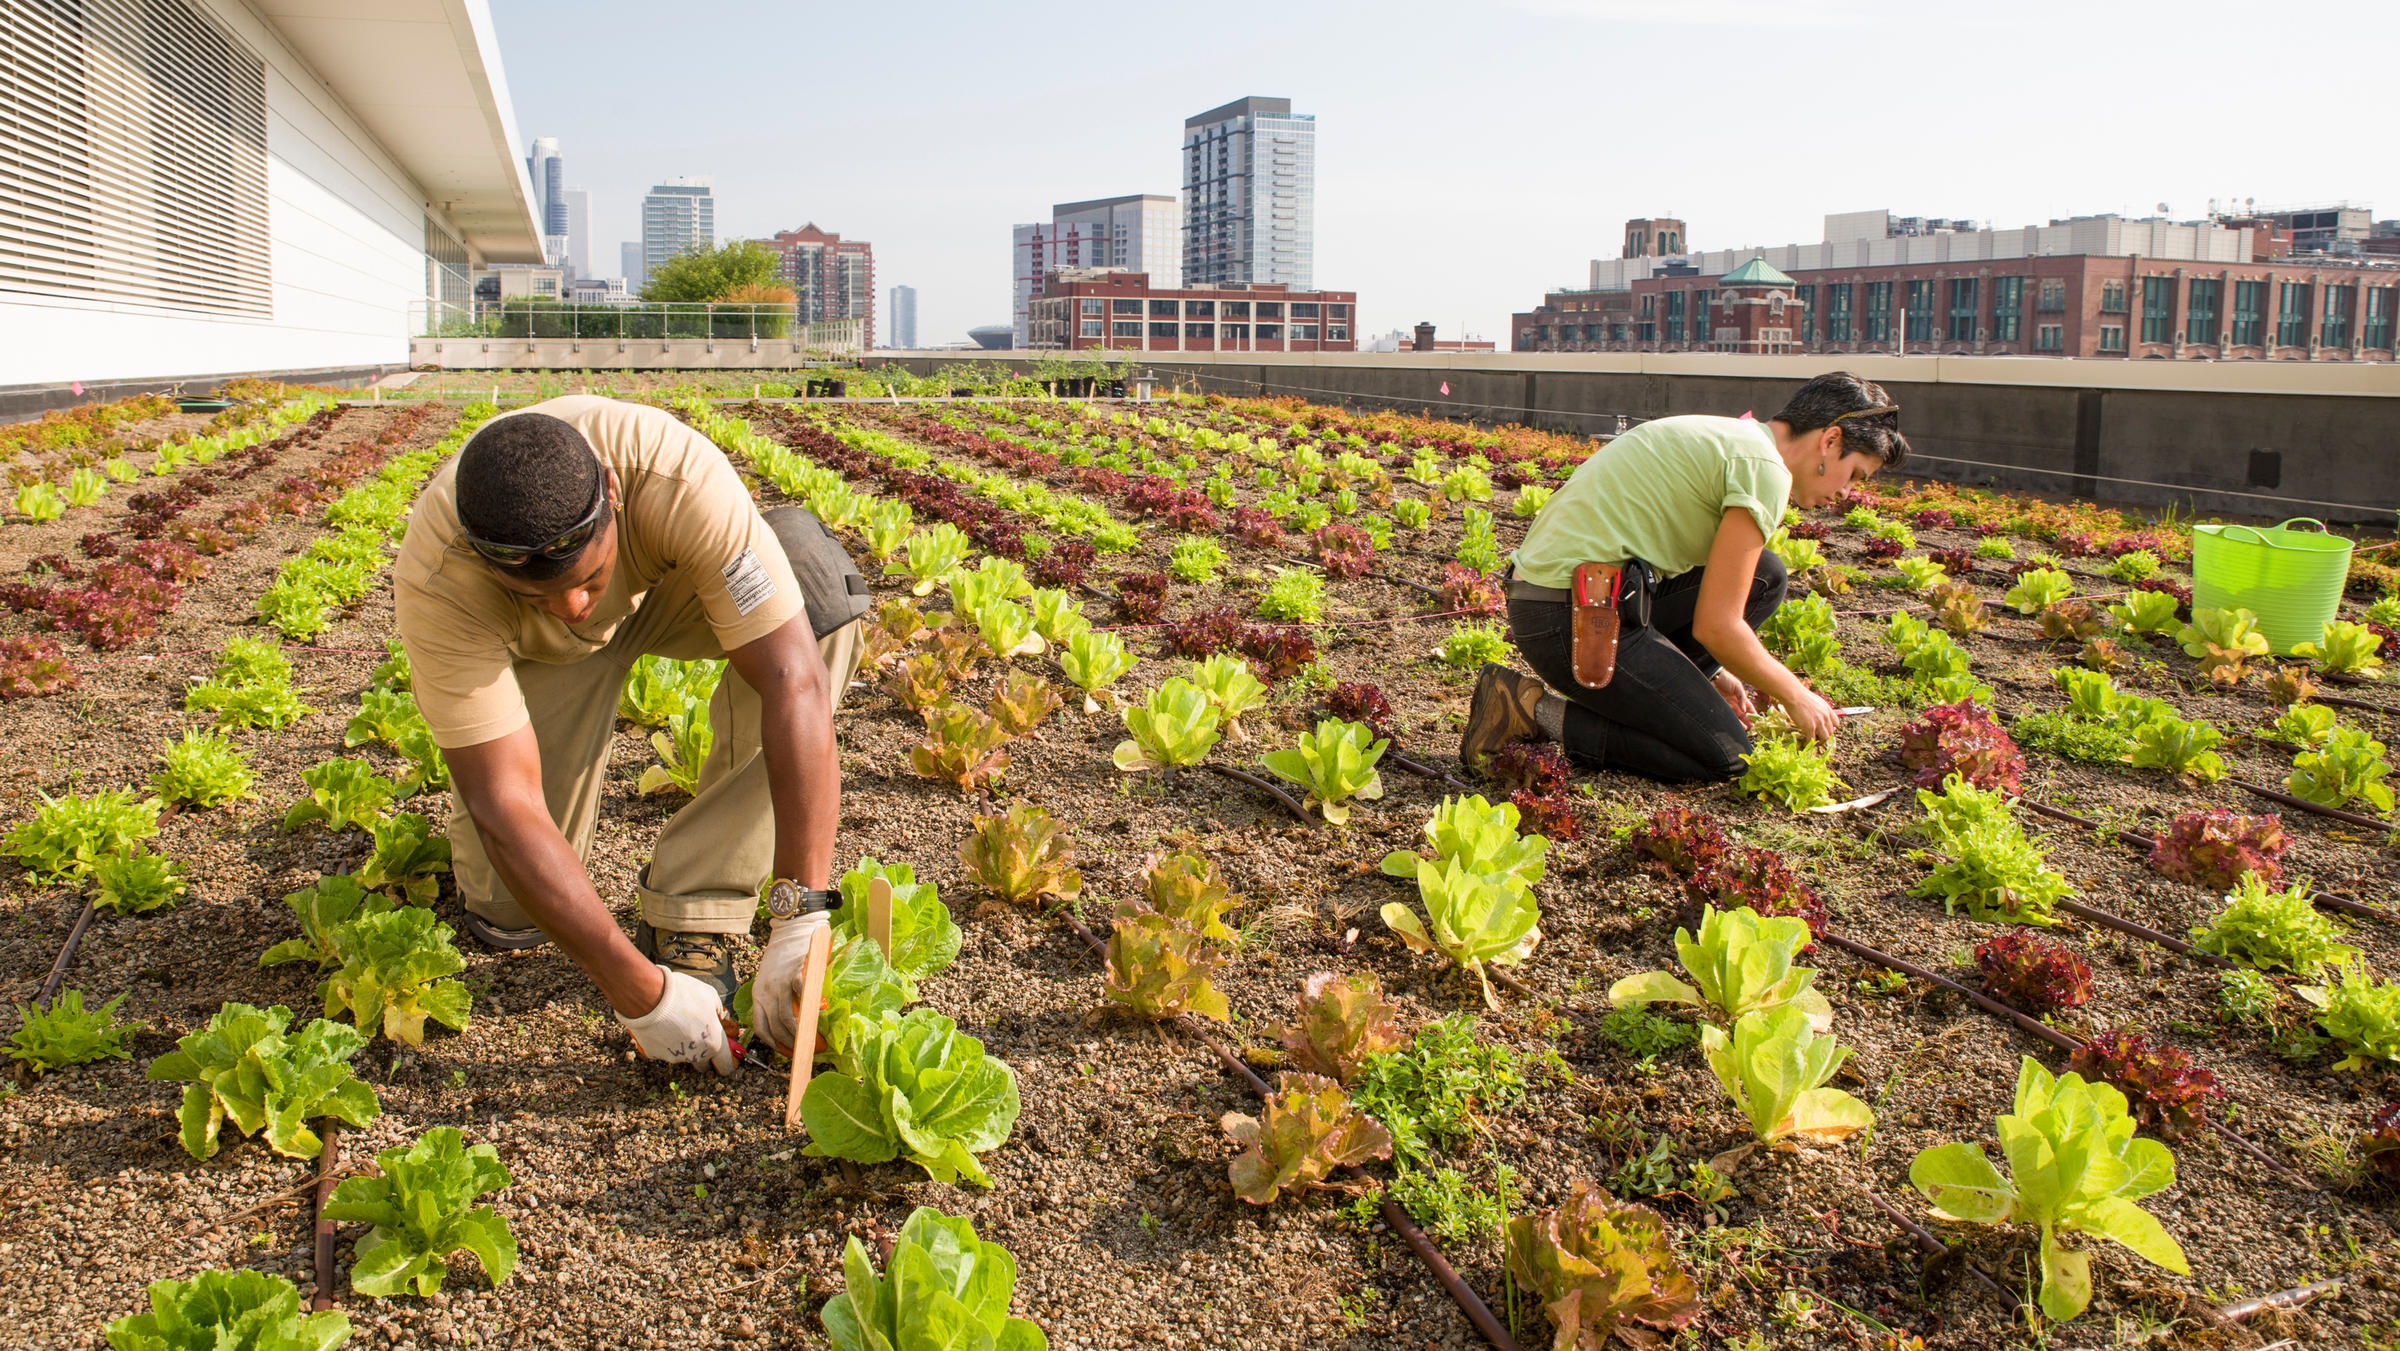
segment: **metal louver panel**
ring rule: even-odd
[[[0,247],[0,289],[261,317],[270,315],[264,64],[185,0],[0,0]]]

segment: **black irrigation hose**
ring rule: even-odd
[[[339,1122],[329,1118],[323,1121],[318,1173],[314,1188],[314,1250],[313,1261],[316,1289],[311,1304],[312,1311],[324,1312],[334,1304],[333,1286],[335,1266],[336,1226],[324,1213],[336,1184],[339,1167]]]
[[[2083,1044],[2024,1013],[1942,975],[1826,931],[1819,936],[1823,941],[1869,962],[1939,986],[1961,996],[1986,1013],[2009,1022],[2055,1048],[2072,1053]],[[2220,1135],[2237,1144],[2265,1165],[2321,1193],[2323,1188],[2264,1151],[2220,1121],[2210,1117],[2209,1124]]]
[[[1874,1193],[1866,1192],[1867,1198],[1931,1254],[1946,1254],[1951,1250],[1938,1237]],[[2005,1304],[2015,1305],[2019,1302],[1983,1272],[1970,1264],[1966,1268],[1986,1290]]]
[[[2244,780],[2228,778],[2225,782],[2250,793],[2285,805],[2346,823],[2388,833],[2395,829],[2392,823],[2359,814],[2325,806],[2302,798]]]
[[[1460,793],[1471,794],[1478,790],[1452,775],[1411,759],[1394,750],[1389,750],[1384,757],[1404,771],[1429,780],[1439,782],[1455,789]]]
[[[78,952],[81,943],[95,915],[97,898],[86,900],[73,924],[51,969],[35,1000],[36,1007],[46,1008],[59,989]]]
[[[1386,1191],[1381,1200],[1381,1213],[1386,1224],[1403,1239],[1471,1323],[1496,1351],[1520,1351],[1519,1345],[1484,1301],[1459,1275],[1436,1244]],[[1201,1044],[1264,1101],[1274,1091],[1258,1074],[1209,1035],[1188,1016],[1180,1015],[1165,1021]],[[1074,913],[1062,909],[1059,913],[1088,945],[1105,958],[1105,945]],[[1354,1165],[1344,1169],[1357,1182],[1372,1182],[1368,1174]]]
[[[2075,902],[2062,899],[2054,904],[2061,911],[2125,934],[2143,939],[2187,958],[2222,969],[2233,969],[2237,964],[2228,959],[2200,949],[2188,942],[2123,917]]]
[[[1243,770],[1216,764],[1204,764],[1200,766],[1222,776],[1258,789],[1268,794],[1294,815],[1312,828],[1321,828],[1321,823],[1296,799],[1268,780]]]

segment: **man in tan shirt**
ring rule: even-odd
[[[415,695],[452,772],[454,869],[472,935],[503,951],[555,942],[590,975],[647,1056],[733,1070],[723,1013],[734,991],[733,951],[750,929],[764,882],[775,921],[754,988],[754,1022],[773,1043],[789,1046],[792,990],[811,930],[825,925],[840,786],[831,716],[857,665],[867,587],[816,518],[793,506],[761,514],[720,449],[663,410],[587,396],[554,399],[491,421],[435,476],[416,502],[394,574],[396,629],[411,661]],[[691,801],[666,824],[636,882],[641,914],[630,942],[603,904],[585,869],[603,790],[620,689],[633,662],[643,655],[729,659],[709,711],[715,738]]]

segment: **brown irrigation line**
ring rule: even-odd
[[[2240,1322],[2266,1311],[2296,1307],[2344,1287],[2348,1283],[2339,1279],[2329,1279],[2227,1305],[2217,1310],[2218,1317],[2229,1322]]]
[[[2297,809],[2366,828],[2388,833],[2394,829],[2394,824],[2360,814],[2326,806],[2245,780],[2228,778],[2226,782],[2253,794]]]
[[[1475,1328],[1498,1351],[1520,1351],[1519,1345],[1483,1299],[1459,1275],[1436,1244],[1386,1191],[1381,1199],[1381,1214],[1386,1224],[1403,1239]],[[1271,1096],[1273,1090],[1257,1073],[1218,1043],[1187,1016],[1179,1016],[1166,1021],[1201,1044],[1263,1100]],[[1105,957],[1105,945],[1076,915],[1062,909],[1061,914],[1086,944]],[[1372,1181],[1362,1169],[1347,1165],[1346,1172],[1356,1181]]]
[[[1868,962],[1939,986],[1970,1001],[1983,1012],[2006,1021],[2055,1048],[2071,1053],[2083,1044],[2016,1009],[1935,972],[1827,931],[1819,936],[1823,941]],[[2267,1166],[2318,1192],[2324,1191],[2317,1184],[2270,1155],[2220,1121],[2210,1117],[2209,1124],[2218,1134],[2233,1142]]]
[[[95,898],[85,901],[35,1001],[37,1007],[47,1008],[63,981],[77,954],[80,945],[95,915],[97,902]]]
[[[314,1191],[314,1272],[316,1291],[312,1301],[312,1311],[321,1312],[333,1306],[336,1226],[325,1214],[339,1171],[339,1122],[329,1118],[323,1124],[322,1145]]]
[[[1949,1247],[1903,1212],[1872,1192],[1866,1192],[1867,1198],[1891,1220],[1916,1240],[1928,1253],[1943,1254],[1949,1253]],[[2005,1304],[2015,1305],[2019,1302],[1981,1270],[1969,1264],[1966,1268],[1986,1290]]]
[[[1475,789],[1452,775],[1411,759],[1394,750],[1387,751],[1386,758],[1403,770],[1419,777],[1442,783],[1462,793],[1475,793]]]
[[[2156,837],[2138,830],[2114,827],[2094,819],[2020,797],[2019,802],[2029,810],[2046,817],[2099,832],[2107,832],[2124,842],[2143,848],[2155,848]],[[2400,923],[2400,915],[2331,893],[2312,893],[2309,899],[2317,906],[2347,915]]]
[[[1201,766],[1221,776],[1260,790],[1268,794],[1290,812],[1312,828],[1319,828],[1320,823],[1300,802],[1271,782],[1247,771],[1216,764],[1206,764]]]

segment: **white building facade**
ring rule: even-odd
[[[1313,247],[1315,116],[1292,113],[1290,99],[1254,97],[1238,100],[1187,119],[1183,141],[1183,285],[1202,288],[1239,284],[1284,284],[1299,290],[1313,289]]]
[[[715,244],[712,179],[705,176],[671,178],[664,184],[653,187],[645,197],[642,210],[642,260],[644,282],[667,260],[694,247],[713,248]]]
[[[473,269],[490,262],[541,263],[541,240],[486,0],[453,0],[432,9],[395,0],[360,0],[331,9],[303,0],[85,0],[70,23],[62,6],[11,5],[0,98],[22,102],[0,118],[0,304],[0,388],[36,398],[50,386],[148,382],[258,372],[357,374],[406,362],[408,334],[434,304],[468,300]]]
[[[1180,285],[1182,245],[1177,199],[1163,194],[1143,194],[1054,205],[1049,223],[1020,224],[1012,228],[1012,335],[1016,347],[1026,347],[1031,303],[1049,273],[1065,269],[1115,269],[1150,273],[1154,285],[1171,288]]]

